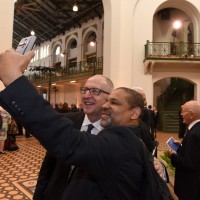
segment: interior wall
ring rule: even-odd
[[[104,10],[104,55],[104,74],[112,79],[116,87],[125,85],[129,87],[136,86],[144,87],[149,104],[153,104],[153,97],[154,93],[153,82],[153,78],[151,74],[145,74],[143,62],[144,60],[144,46],[147,40],[152,41],[153,39],[153,32],[158,30],[153,28],[153,17],[157,10],[169,7],[173,7],[179,9],[188,14],[194,22],[197,22],[199,18],[199,13],[200,7],[199,0],[182,1],[181,5],[179,0],[168,1],[160,0],[150,2],[147,0],[133,1],[113,0],[103,0]],[[198,41],[200,37],[199,32],[199,25],[196,23],[195,41]],[[172,70],[168,77],[175,75]],[[148,3],[148,10],[145,9]],[[130,48],[130,42],[132,45]]]
[[[178,37],[173,38],[172,33],[174,29],[173,28],[173,21],[181,19],[182,24],[184,21],[191,22],[191,20],[187,15],[186,13],[178,9],[173,9],[170,11],[169,18],[170,19],[162,19],[161,14],[159,16],[156,12],[155,16],[154,14],[153,30],[155,30],[153,33],[153,41],[156,42],[164,42],[162,41],[169,42],[174,42],[172,41],[178,42],[182,41],[184,42],[188,42],[185,40],[184,39],[183,35],[179,33],[182,33],[187,30],[183,30],[184,28],[183,26],[176,30],[176,36]]]
[[[0,52],[2,52],[8,49],[12,48],[12,41],[13,25],[14,9],[14,5],[13,0],[0,0],[0,37]],[[4,87],[2,82],[0,80],[0,89],[1,91]]]
[[[132,40],[133,30],[132,17],[135,3],[138,1],[134,0],[102,0],[104,8],[104,40],[103,47],[104,67],[103,74],[110,77],[116,87],[123,86],[131,86],[132,76],[132,55],[133,57],[132,50]]]

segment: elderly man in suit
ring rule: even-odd
[[[185,137],[183,138],[182,143],[180,147],[177,152],[170,150],[168,152],[169,156],[171,159],[172,165],[176,168],[175,175],[175,181],[174,190],[176,195],[178,196],[179,200],[200,200],[200,157],[198,154],[200,151],[200,103],[196,101],[192,100],[193,101],[186,102],[182,107],[181,114],[183,118],[183,123],[188,124],[188,130]]]

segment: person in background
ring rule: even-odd
[[[76,104],[71,104],[71,108],[70,111],[73,112],[78,112],[78,108],[77,108]]]
[[[60,111],[58,103],[55,103],[55,105],[54,109],[58,112]]]
[[[67,102],[65,102],[62,104],[62,108],[58,111],[61,113],[65,113],[70,112],[70,108]]]
[[[11,117],[8,124],[8,128],[7,132],[9,136],[13,136],[11,137],[16,138],[16,135],[18,135],[18,127],[16,121],[13,117]]]
[[[132,89],[136,90],[138,92],[142,95],[144,102],[144,111],[142,116],[142,120],[146,125],[149,130],[150,130],[150,117],[151,119],[149,109],[147,107],[147,102],[146,95],[143,88],[139,87],[132,87]]]
[[[25,138],[30,138],[31,137],[31,133],[26,129],[25,130]]]
[[[153,110],[152,111],[152,107],[150,104],[148,107],[150,114],[150,130],[151,134],[153,137],[154,138],[155,138],[154,131],[155,133],[154,129],[155,125],[154,126],[155,118],[155,114]]]
[[[200,157],[198,154],[200,151],[200,102],[192,100],[187,102],[181,106],[181,114],[183,118],[183,122],[188,126],[188,130],[185,136],[182,141],[181,145],[177,152],[170,150],[168,152],[169,157],[173,166],[175,167],[175,176],[174,191],[177,196],[180,200],[199,200],[200,198]]]
[[[79,104],[78,112],[79,111],[80,112],[84,111],[82,102],[81,104]]]
[[[9,118],[8,113],[6,111],[0,110],[0,154],[5,154],[4,147],[5,141],[7,138],[7,133]]]
[[[138,87],[132,87],[132,89],[136,90],[138,92],[142,95],[144,102],[144,107],[141,121],[139,126],[141,131],[141,136],[149,151],[152,153],[154,152],[156,157],[157,155],[157,140],[156,142],[150,131],[150,113],[147,107],[146,106],[147,104],[146,95],[143,89],[144,88]]]
[[[58,105],[58,109],[59,113],[61,109],[62,111],[63,103],[64,102],[60,102]]]
[[[153,107],[154,114],[155,118],[154,116],[154,133],[156,139],[156,137],[157,129],[159,117],[159,112],[156,106]]]
[[[182,139],[184,136],[186,132],[186,127],[187,127],[185,123],[183,122],[183,118],[181,114],[181,108],[178,112],[179,120],[179,130],[178,135],[179,139]]]
[[[158,141],[155,140],[155,136],[154,138],[150,131],[150,127],[148,125],[150,122],[150,113],[146,106],[145,105],[147,105],[147,102],[146,95],[143,88],[139,87],[133,87],[131,88],[135,90],[138,92],[142,95],[144,102],[144,110],[139,126],[140,130],[141,137],[144,142],[146,145],[148,149],[154,156],[154,163],[158,163],[159,165],[155,168],[157,168],[163,172],[159,174],[161,175],[161,176],[165,182],[169,182],[169,178],[167,170],[164,164],[159,162],[157,158],[157,149],[159,144]],[[162,171],[161,169],[162,167]]]
[[[2,129],[3,122],[3,118],[1,114],[2,112],[0,109],[0,129]]]
[[[23,135],[23,128],[21,124],[16,121],[17,128],[18,130],[18,134],[16,135]]]

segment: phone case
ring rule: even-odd
[[[175,143],[174,140],[174,138],[172,137],[168,139],[166,143],[172,150],[177,152],[177,151],[181,145],[179,143]]]
[[[36,36],[28,36],[30,37],[26,37],[21,40],[16,50],[16,52],[21,53],[19,54],[24,54],[29,51],[33,49],[36,39]]]

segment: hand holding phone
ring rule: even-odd
[[[167,141],[166,143],[170,149],[171,149],[176,152],[177,152],[179,148],[181,145],[180,143],[176,142],[175,141],[173,137],[170,137]]]
[[[29,51],[33,49],[36,39],[36,36],[28,36],[30,37],[26,37],[21,40],[17,48],[16,47],[16,52],[22,54],[24,54]]]

